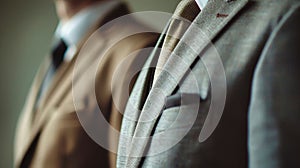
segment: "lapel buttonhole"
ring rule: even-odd
[[[225,18],[229,15],[227,14],[225,14],[217,13],[216,17],[219,18]]]
[[[236,1],[234,0],[225,0],[225,2],[230,3],[228,2]]]

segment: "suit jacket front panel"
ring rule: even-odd
[[[272,33],[284,15],[294,9],[295,5],[291,2],[259,1],[250,1],[220,32],[215,38],[211,39],[213,43],[213,47],[217,50],[224,66],[226,78],[227,90],[225,107],[221,119],[213,133],[206,141],[200,143],[198,138],[208,113],[212,101],[211,94],[212,93],[209,76],[206,71],[206,67],[201,60],[205,59],[209,59],[211,55],[209,47],[199,53],[202,59],[196,59],[192,66],[192,72],[187,75],[182,82],[181,89],[173,94],[185,92],[198,94],[201,99],[197,118],[189,131],[183,139],[171,148],[162,153],[146,157],[138,163],[139,166],[146,167],[248,167],[248,153],[249,155],[248,143],[249,137],[248,132],[248,112],[250,103],[251,93],[253,87],[252,83],[254,76],[254,72],[257,67],[257,62],[260,58]],[[169,132],[173,133],[166,138],[161,137],[162,142],[169,141],[176,138],[187,125],[175,121],[179,116],[182,108],[186,108],[184,104],[180,106],[173,106],[163,110],[161,115],[153,128],[154,134],[158,135],[164,132]],[[196,77],[199,88],[199,90],[189,90],[190,86],[189,79]],[[151,154],[158,146],[153,142],[149,142],[148,154]],[[183,111],[187,118],[192,117],[193,113],[188,108]],[[126,163],[135,163],[130,161],[136,158],[127,158]],[[196,19],[195,22],[204,22]],[[209,13],[213,16],[217,13]],[[268,158],[270,162],[274,162]],[[166,99],[170,96],[169,94]]]

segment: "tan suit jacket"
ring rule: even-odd
[[[98,53],[92,51],[81,51],[85,48],[83,45],[91,34],[99,27],[115,18],[129,13],[125,4],[119,4],[100,19],[98,23],[90,32],[82,42],[75,56],[72,60],[64,62],[59,68],[53,78],[48,90],[41,99],[39,107],[35,108],[37,98],[42,82],[51,63],[50,57],[47,57],[38,71],[33,83],[23,110],[20,117],[16,133],[15,144],[15,167],[54,168],[65,167],[108,167],[108,152],[94,141],[86,132],[78,118],[76,111],[86,111],[96,107],[98,103],[104,116],[108,119],[112,108],[112,100],[111,89],[112,85],[116,91],[118,86],[121,86],[122,79],[117,82],[121,85],[111,84],[113,74],[120,61],[133,51],[147,46],[155,41],[155,36],[148,34],[140,34],[128,37],[119,42],[110,48],[106,48],[109,43],[118,40],[120,33],[126,34],[129,30],[136,29],[143,26],[135,21],[134,19],[127,23],[114,24],[108,28],[94,35],[94,42],[89,44],[91,49],[95,49]],[[97,68],[97,73],[95,76],[96,86],[97,104],[88,103],[91,91],[82,91],[83,99],[77,99],[75,104],[72,89],[82,77],[92,75],[85,72],[98,58],[105,50],[105,54]],[[82,72],[82,76],[79,75],[74,81],[73,76],[75,66]],[[81,54],[81,62],[76,61]],[[90,90],[82,86],[83,90]]]

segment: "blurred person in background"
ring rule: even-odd
[[[76,81],[72,83],[72,77],[76,60],[84,44],[91,35],[99,28],[109,21],[124,15],[129,14],[129,10],[125,4],[117,0],[55,0],[56,9],[60,21],[55,32],[54,37],[52,50],[42,63],[36,75],[19,120],[15,138],[15,167],[56,168],[62,167],[66,168],[87,167],[109,167],[108,151],[99,145],[86,133],[79,120],[76,114],[76,110],[91,108],[87,99],[82,100],[83,106],[75,108],[72,93],[72,86],[76,85]],[[112,76],[117,66],[121,60],[132,52],[150,45],[155,41],[156,36],[149,34],[141,34],[129,37],[124,39],[111,48],[105,48],[108,44],[117,39],[123,34],[133,29],[137,29],[144,26],[132,19],[128,24],[124,23],[121,25],[113,24],[107,29],[100,32],[96,38],[96,42],[92,43],[90,47],[101,52],[106,52],[95,76],[97,84],[97,98],[101,99],[100,107],[105,117],[109,120],[112,106],[111,83]],[[88,69],[91,64],[96,61],[99,54],[87,51],[83,53],[83,60],[79,64],[83,72]],[[85,95],[85,97],[90,97],[90,95]],[[93,104],[94,107],[99,104]],[[119,82],[121,86],[121,78]],[[93,94],[89,92],[85,94]]]

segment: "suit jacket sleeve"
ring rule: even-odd
[[[249,111],[249,154],[250,168],[300,167],[300,105],[300,80],[299,76],[300,68],[300,24],[299,20],[300,16],[300,10],[299,5],[290,9],[281,19],[275,28],[270,37],[258,62],[254,75],[251,100]]]

